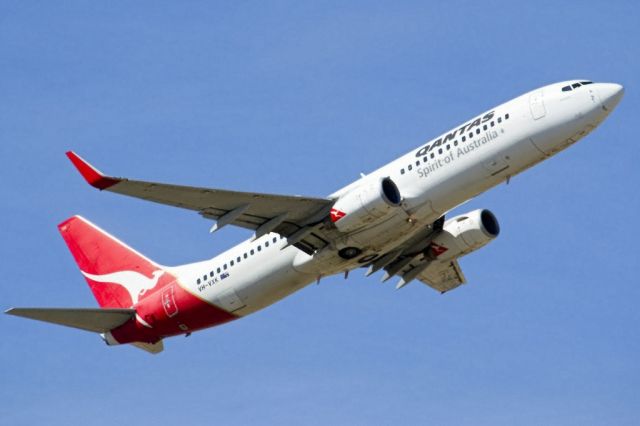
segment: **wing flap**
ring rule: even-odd
[[[72,308],[13,308],[6,311],[7,314],[37,320],[84,330],[99,333],[105,333],[123,324],[135,316],[135,309],[129,309]]]
[[[385,270],[383,282],[398,274],[400,281],[396,284],[396,289],[402,288],[415,279],[442,293],[447,292],[467,282],[457,260],[440,262],[435,255],[427,250],[432,240],[440,232],[445,217],[441,217],[430,226],[423,229],[408,240],[402,245],[387,253],[371,263],[367,276],[382,268]]]
[[[436,262],[432,263],[417,276],[418,280],[436,290],[442,293],[449,291],[456,288],[461,285],[466,283],[466,280],[456,259],[449,262]]]

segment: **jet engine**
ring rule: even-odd
[[[401,205],[402,198],[396,185],[390,177],[371,180],[355,188],[338,198],[331,211],[331,220],[339,231],[344,232],[349,232],[362,227],[372,224],[381,219],[388,216]]]
[[[446,221],[443,226],[443,230],[435,237],[427,248],[427,255],[436,258],[441,261],[446,261],[466,255],[482,247],[487,244],[498,236],[500,230],[498,222],[493,213],[486,209],[478,209],[466,214],[460,215]]]

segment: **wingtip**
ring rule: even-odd
[[[79,215],[74,215],[59,223],[57,226],[60,232],[62,233],[67,231],[69,226],[73,223],[79,220],[85,222],[90,223],[88,220],[83,217]]]
[[[108,188],[120,182],[119,179],[106,176],[73,151],[67,151],[65,154],[83,177],[90,185],[98,189],[103,190]]]

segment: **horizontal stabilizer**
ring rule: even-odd
[[[8,314],[80,329],[93,332],[104,333],[109,331],[123,324],[136,315],[134,309],[111,309],[89,308],[11,308],[4,313]]]

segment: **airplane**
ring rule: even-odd
[[[416,280],[444,294],[467,282],[457,260],[489,243],[499,235],[500,226],[493,212],[483,208],[448,218],[448,213],[465,202],[569,147],[595,129],[619,103],[625,91],[621,85],[577,79],[551,84],[534,90],[480,114],[324,198],[230,191],[132,180],[105,175],[71,150],[66,154],[83,178],[96,189],[196,211],[204,218],[215,221],[211,233],[231,224],[254,231],[251,238],[211,259],[178,266],[159,265],[81,216],[73,216],[57,226],[101,308],[12,308],[5,313],[96,332],[109,345],[130,344],[153,354],[163,351],[163,339],[234,321],[264,308],[324,277],[367,267],[366,276],[381,272],[383,282],[398,276],[397,290]]]

